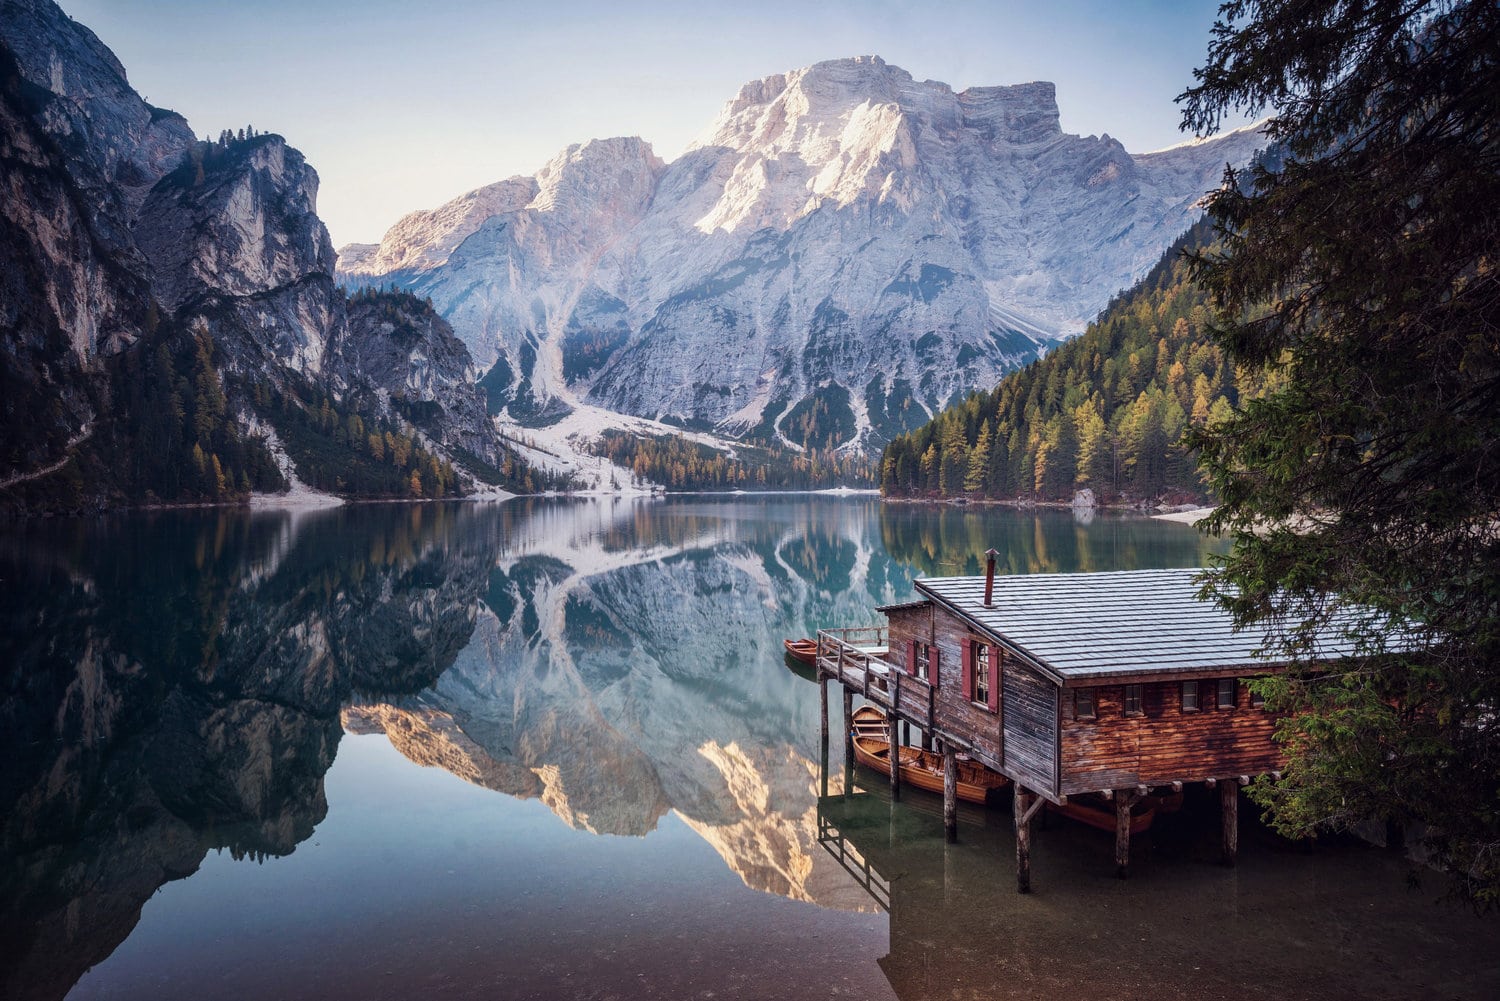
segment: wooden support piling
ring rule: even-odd
[[[820,797],[827,800],[829,794],[829,745],[825,735],[821,745],[820,764]]]
[[[957,842],[957,765],[956,752],[945,746],[943,753],[944,765],[944,798],[943,813],[946,842],[951,843]]]
[[[1116,818],[1115,833],[1115,858],[1118,878],[1123,879],[1127,878],[1129,861],[1131,808],[1136,796],[1128,790],[1119,790],[1114,797]]]
[[[1016,872],[1018,892],[1025,894],[1031,892],[1031,819],[1033,812],[1032,806],[1039,797],[1016,784],[1014,791],[1013,805],[1016,845]]]
[[[819,678],[821,718],[821,730],[820,734],[822,747],[826,756],[829,743],[829,698],[828,693],[829,679],[820,673]]]
[[[853,691],[844,686],[843,691],[843,719],[844,751],[846,763],[852,763],[853,759]]]
[[[891,798],[893,803],[900,799],[900,750],[901,746],[897,738],[898,731],[894,719],[888,722],[888,736],[890,740],[889,757],[890,766],[889,773]]]
[[[1232,780],[1220,783],[1223,862],[1227,867],[1236,865],[1238,847],[1238,787]]]

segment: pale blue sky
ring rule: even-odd
[[[399,216],[510,175],[531,173],[567,144],[597,137],[640,134],[670,161],[702,130],[746,81],[832,58],[873,53],[923,79],[941,80],[958,89],[1047,79],[1056,83],[1064,130],[1087,135],[1107,132],[1137,153],[1181,142],[1173,97],[1191,83],[1191,70],[1202,62],[1217,3],[1186,0],[1046,0],[937,3],[757,0],[728,4],[707,2],[613,3],[574,0],[516,3],[505,0],[362,0],[60,0],[66,11],[93,29],[121,58],[135,87],[152,103],[182,112],[200,136],[247,124],[282,134],[305,154],[321,175],[319,208],[337,244],[376,241]]]

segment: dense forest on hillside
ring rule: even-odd
[[[123,503],[193,503],[234,501],[254,491],[284,490],[286,483],[259,434],[245,434],[234,418],[226,387],[220,379],[212,339],[203,331],[175,330],[153,321],[142,341],[109,362],[101,374],[84,384],[97,416],[73,442],[57,447],[64,457],[57,468],[7,485],[0,506],[15,510],[70,512]]]
[[[1069,500],[1077,489],[1090,488],[1100,500],[1202,500],[1207,496],[1193,457],[1180,444],[1185,428],[1226,417],[1242,396],[1262,393],[1262,376],[1239,371],[1207,337],[1210,314],[1205,292],[1190,282],[1183,251],[1208,245],[1213,233],[1205,220],[1180,237],[1140,283],[1115,298],[1082,334],[1021,371],[1009,375],[991,392],[973,394],[916,430],[893,440],[881,456],[880,486],[888,496],[964,496],[1003,499]]]
[[[263,377],[222,376],[217,344],[206,331],[158,321],[139,342],[113,359],[86,385],[97,417],[74,442],[58,442],[54,449],[64,457],[55,469],[0,485],[0,510],[70,512],[136,504],[231,503],[246,500],[252,491],[277,492],[288,486],[267,445],[267,433],[273,429],[303,480],[319,489],[358,498],[433,498],[459,496],[465,491],[451,463],[425,446],[413,427],[422,423],[405,399],[391,401],[396,414],[385,415],[372,393],[352,391],[339,400],[326,389],[290,372],[279,387]],[[530,467],[508,448],[501,468],[456,447],[451,451],[482,481],[523,493],[565,488],[569,478]]]
[[[797,452],[783,446],[737,444],[734,455],[672,435],[640,436],[621,431],[608,431],[603,434],[595,451],[636,475],[675,490],[821,489],[842,486],[866,486],[874,480],[872,462],[863,456],[819,449]]]
[[[348,401],[341,403],[311,386],[289,387],[285,393],[259,382],[254,389],[258,409],[268,411],[302,479],[318,489],[351,496],[433,498],[461,495],[462,489],[452,465],[422,446],[419,439],[373,410]]]

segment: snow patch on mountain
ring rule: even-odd
[[[1044,354],[1057,338],[1080,331],[1116,292],[1134,282],[1197,216],[1202,195],[1217,184],[1226,163],[1244,163],[1263,140],[1255,129],[1143,155],[1130,155],[1116,139],[1062,133],[1053,84],[1041,82],[955,91],[869,56],[825,62],[746,84],[684,155],[667,165],[638,137],[571,145],[530,178],[511,178],[402,219],[375,248],[354,245],[341,252],[340,277],[351,285],[396,283],[430,298],[482,366],[495,365],[508,416],[531,425],[551,423],[584,406],[736,436],[876,448],[953,400]],[[823,414],[819,442],[799,437],[811,411]]]

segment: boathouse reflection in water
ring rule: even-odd
[[[958,845],[943,845],[940,800],[914,790],[893,806],[881,781],[819,758],[816,689],[783,665],[781,639],[832,621],[869,621],[876,606],[910,593],[912,576],[973,564],[993,544],[1014,572],[1199,565],[1211,545],[1182,527],[1103,517],[1084,527],[1062,512],[887,508],[870,499],[689,499],[663,501],[536,501],[502,505],[357,508],[301,517],[182,513],[46,528],[0,542],[4,775],[0,840],[0,995],[60,998],[91,963],[77,996],[365,996],[448,988],[532,996],[629,993],[637,972],[617,983],[618,955],[655,956],[661,995],[743,992],[792,998],[835,988],[883,997],[885,976],[903,998],[1041,994],[1107,984],[1115,994],[1345,995],[1338,977],[1374,996],[1422,996],[1419,977],[1450,970],[1445,996],[1496,997],[1493,928],[1432,911],[1431,894],[1402,893],[1403,866],[1381,854],[1342,848],[1308,855],[1251,839],[1237,874],[1219,869],[1213,804],[1204,828],[1161,825],[1137,845],[1138,880],[1115,882],[1107,836],[1055,819],[1037,837],[1038,894],[1023,903],[1014,892],[1009,811],[960,807]],[[245,890],[253,882],[278,889],[269,906]],[[205,856],[220,846],[264,868]],[[526,839],[497,836],[527,817]],[[422,793],[453,788],[424,813]],[[543,901],[548,934],[532,934]],[[840,834],[842,857],[819,845]]]
[[[1054,815],[1033,838],[1034,865],[1045,875],[1035,894],[1016,895],[1010,867],[1015,842],[1009,809],[960,806],[959,842],[945,843],[940,797],[913,792],[893,803],[885,777],[858,768],[846,793],[819,796],[818,843],[889,915],[889,946],[879,965],[899,999],[1033,997],[1075,993],[1085,983],[1120,997],[1345,998],[1492,997],[1500,975],[1492,958],[1474,972],[1474,949],[1491,949],[1495,931],[1464,912],[1430,905],[1430,896],[1408,886],[1406,865],[1394,853],[1348,840],[1311,847],[1279,839],[1253,819],[1241,818],[1244,845],[1237,868],[1219,864],[1217,797],[1202,792],[1138,841],[1133,860],[1142,877],[1123,882],[1114,877],[1109,835]],[[1374,942],[1401,943],[1400,952],[1371,947]]]

